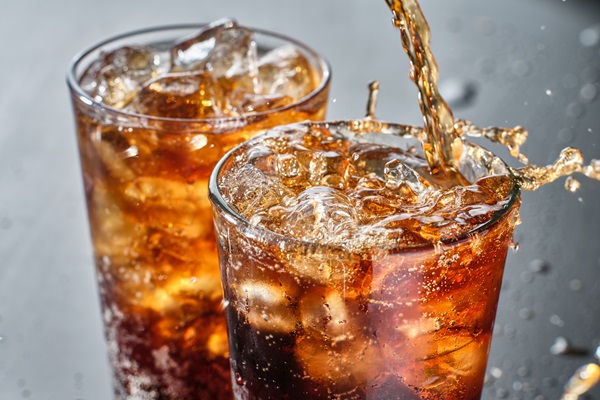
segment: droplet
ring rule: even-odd
[[[598,79],[600,75],[600,73],[597,69],[592,67],[588,67],[583,70],[581,74],[581,78],[583,83],[594,83],[599,80]]]
[[[570,351],[571,347],[570,344],[566,338],[562,337],[556,337],[555,341],[551,347],[550,348],[550,353],[554,355],[562,355],[566,354]]]
[[[522,366],[518,368],[517,373],[520,377],[527,377],[530,373],[529,368],[525,367],[526,366]]]
[[[569,128],[564,128],[559,131],[558,136],[558,137],[562,143],[566,144],[572,142],[575,137],[575,132],[573,129]]]
[[[9,218],[5,217],[1,217],[3,218],[0,218],[0,228],[7,230],[8,229],[12,226],[12,222]]]
[[[567,107],[567,115],[568,117],[576,119],[581,117],[584,113],[584,107],[579,103],[570,103]]]
[[[523,77],[529,75],[531,68],[528,62],[523,60],[517,60],[512,63],[511,68],[513,74],[519,77]]]
[[[586,47],[593,47],[597,46],[600,42],[600,24],[596,24],[587,28],[582,31],[579,36],[579,40],[582,45]]]
[[[490,370],[490,374],[496,379],[498,379],[502,377],[503,373],[502,369],[501,369],[497,367],[492,367]]]
[[[29,398],[31,395],[31,391],[27,389],[24,389],[21,394],[22,397],[25,398]]]
[[[573,279],[569,284],[569,288],[574,291],[581,291],[582,287],[583,288],[583,282],[577,279]]]
[[[550,323],[556,326],[560,327],[564,327],[565,324],[563,320],[557,315],[552,315],[550,318]]]
[[[549,269],[549,265],[546,261],[539,259],[534,259],[529,263],[529,267],[533,272],[538,273],[544,273],[548,271]]]
[[[563,87],[566,89],[573,89],[577,87],[579,83],[578,79],[576,75],[571,73],[566,73],[562,80]]]
[[[453,108],[465,107],[471,105],[476,97],[477,93],[477,87],[475,83],[456,79],[447,79],[439,83],[439,91],[448,104]]]
[[[521,280],[525,283],[529,283],[533,282],[534,277],[532,273],[529,271],[524,271],[521,275]]]
[[[496,62],[494,59],[490,58],[482,58],[478,60],[477,59],[476,65],[479,71],[485,75],[490,75],[495,71],[496,67]]]
[[[518,314],[521,319],[526,320],[532,319],[533,315],[533,311],[531,309],[527,308],[523,308],[519,310]]]
[[[244,383],[244,381],[242,377],[239,372],[236,372],[235,375],[235,380],[238,385],[243,385]]]
[[[6,341],[5,336],[1,335],[0,336],[0,344],[4,343]]]
[[[552,91],[549,89],[548,88],[545,92],[547,96],[552,96]]]
[[[507,398],[509,394],[507,390],[503,388],[498,388],[495,393],[496,398],[502,399]]]
[[[584,102],[588,103],[593,102],[596,98],[598,94],[598,90],[595,84],[591,83],[587,83],[581,88],[580,93],[580,99]]]
[[[573,193],[577,192],[580,188],[581,187],[581,183],[577,180],[571,176],[570,176],[566,178],[565,183],[565,189],[570,192]]]
[[[494,21],[490,18],[486,17],[481,17],[477,22],[477,31],[483,35],[488,36],[490,36],[494,34],[496,30],[496,25]]]
[[[523,390],[523,383],[519,381],[515,381],[512,386],[515,391],[519,392]]]
[[[574,399],[587,392],[597,384],[600,380],[600,366],[596,364],[591,363],[586,365],[585,365],[576,370],[575,374],[571,377],[565,386],[565,391],[564,395],[575,395]]]
[[[463,24],[462,20],[458,17],[452,17],[448,19],[447,24],[447,30],[453,33],[457,33],[461,31],[463,26]]]

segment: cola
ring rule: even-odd
[[[108,351],[114,374],[115,397],[121,399],[231,399],[231,392],[226,329],[215,237],[208,192],[208,177],[219,158],[236,145],[268,128],[285,123],[324,118],[329,81],[329,70],[326,62],[306,46],[277,34],[247,28],[232,20],[220,20],[206,26],[158,28],[118,37],[88,51],[75,61],[69,78],[77,127],[77,133]]]
[[[229,330],[229,346],[235,399],[478,399],[481,394],[505,259],[518,218],[519,189],[509,169],[494,155],[466,141],[462,142],[464,157],[458,171],[468,185],[446,185],[431,173],[419,139],[422,130],[368,119],[335,123],[304,123],[277,128],[236,148],[214,169],[210,191],[214,209]]]

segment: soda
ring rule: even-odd
[[[280,35],[246,28],[231,20],[222,20],[204,27],[192,26],[151,29],[110,40],[75,59],[69,79],[77,128],[77,134],[109,357],[114,371],[115,395],[120,399],[231,399],[226,329],[215,237],[208,192],[208,177],[219,158],[236,145],[266,129],[280,124],[324,117],[329,84],[329,70],[326,62],[306,46]]]
[[[519,190],[507,167],[492,154],[464,140],[462,151],[471,157],[461,161],[458,172],[469,185],[444,187],[431,173],[418,139],[424,131],[367,119],[340,123],[310,123],[277,128],[235,149],[214,170],[211,185],[229,327],[229,347],[236,399],[478,399],[481,392],[506,255],[518,220]]]

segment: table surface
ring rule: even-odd
[[[248,25],[281,32],[306,42],[328,57],[334,70],[329,119],[354,118],[364,115],[368,81],[378,79],[382,85],[377,116],[383,119],[415,124],[420,122],[416,90],[408,78],[408,63],[384,2],[357,0],[306,0],[302,2],[232,0],[219,2],[181,0],[167,5],[162,1],[148,0],[144,2],[60,0],[52,2],[33,0],[3,4],[0,20],[0,40],[4,49],[0,71],[0,399],[73,399],[102,400],[111,398],[110,377],[106,359],[70,104],[64,77],[68,62],[77,51],[115,34],[149,26],[210,21],[229,15]],[[422,2],[433,32],[433,47],[439,63],[443,92],[455,107],[455,114],[481,125],[525,125],[531,133],[524,151],[535,164],[550,163],[564,146],[581,147],[587,159],[600,157],[600,45],[600,9],[595,1],[571,0],[448,0]],[[581,178],[582,189],[574,194],[564,190],[562,181],[523,196],[522,221],[515,235],[521,249],[509,255],[483,398],[558,399],[565,382],[578,366],[591,361],[600,338],[600,183]],[[573,350],[568,354],[553,354],[550,350],[558,338],[565,338]],[[586,398],[600,400],[600,388],[595,388]]]

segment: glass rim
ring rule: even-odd
[[[279,243],[289,242],[299,247],[316,249],[323,248],[349,252],[361,252],[381,248],[381,246],[368,247],[364,249],[353,250],[337,244],[327,244],[295,238],[291,236],[273,231],[258,225],[253,225],[244,217],[237,212],[225,199],[219,189],[218,180],[219,175],[225,163],[237,151],[261,138],[264,134],[253,138],[236,146],[225,154],[214,167],[209,179],[209,198],[212,204],[222,210],[226,216],[232,217],[235,224],[240,224],[261,234],[268,235],[269,241],[273,240]],[[435,249],[440,243],[444,245],[455,246],[470,240],[474,235],[484,233],[491,229],[508,214],[519,201],[521,192],[518,182],[511,169],[501,158],[494,155],[506,166],[507,174],[511,179],[512,187],[507,196],[507,202],[490,219],[474,228],[455,237],[446,238],[437,242],[431,242],[409,245],[394,245],[391,249],[399,252],[418,251]],[[377,122],[380,126],[384,126],[395,132],[403,132],[405,136],[415,138],[417,133],[423,132],[422,128],[413,126],[381,121],[367,121],[371,122]],[[340,121],[310,122],[295,123],[290,125],[308,125],[326,128],[334,124],[351,124],[355,122],[362,123],[368,120],[342,120]],[[471,142],[467,141],[472,146],[482,147]]]
[[[331,64],[328,59],[302,42],[283,34],[259,28],[248,27],[244,25],[239,26],[249,29],[253,32],[285,41],[301,49],[316,60],[322,72],[320,75],[322,79],[317,87],[305,96],[292,103],[285,106],[251,114],[245,114],[235,117],[225,117],[194,119],[184,118],[173,118],[154,116],[126,111],[109,106],[96,100],[82,89],[79,83],[76,71],[80,64],[92,53],[111,43],[128,38],[146,34],[174,30],[201,29],[210,23],[192,23],[190,24],[174,24],[150,27],[130,31],[115,35],[94,44],[77,53],[71,60],[68,65],[66,80],[71,93],[87,105],[103,109],[115,115],[127,118],[142,118],[147,121],[178,123],[204,123],[213,124],[217,121],[219,124],[236,123],[240,121],[258,119],[265,116],[295,108],[309,102],[323,92],[330,84],[332,72]]]

